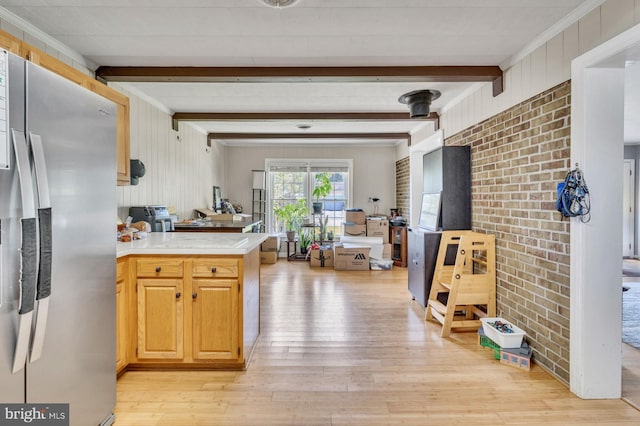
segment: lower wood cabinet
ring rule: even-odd
[[[124,280],[117,282],[118,312],[127,314],[129,318],[118,319],[119,359],[124,358],[124,365],[131,369],[166,368],[210,368],[241,369],[246,366],[247,358],[257,339],[259,332],[259,253],[257,249],[245,256],[149,256],[131,255],[121,262],[129,266],[128,281]],[[121,348],[127,351],[120,355]]]
[[[138,323],[138,332],[137,359],[147,359],[154,358],[180,360],[184,355],[184,342],[183,337],[184,327],[183,314],[184,308],[183,279],[157,278],[159,279],[137,279],[137,293],[138,307],[137,311]]]
[[[128,341],[127,326],[127,285],[128,263],[125,259],[118,259],[116,266],[116,343],[116,373],[120,373],[127,365],[128,361],[127,352]]]
[[[215,359],[235,360],[240,356],[239,334],[239,315],[238,302],[240,290],[240,286],[237,280],[194,279],[192,297],[192,320],[193,358],[198,360]]]

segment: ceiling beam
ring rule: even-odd
[[[208,140],[230,140],[253,139],[373,139],[377,140],[386,139],[403,139],[410,140],[411,136],[409,133],[208,133]]]
[[[130,67],[102,66],[95,71],[97,79],[105,81],[136,82],[454,82],[492,82],[494,97],[502,92],[502,83],[503,71],[497,66],[384,66],[362,67]]]
[[[394,121],[418,120],[433,121],[436,131],[439,127],[439,114],[435,112],[431,112],[427,117],[410,119],[409,112],[352,112],[330,113],[308,112],[298,113],[298,112],[260,113],[231,113],[209,112],[177,112],[172,115],[172,123],[173,129],[177,131],[180,121],[280,121],[290,120],[311,121]]]

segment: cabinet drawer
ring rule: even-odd
[[[192,277],[238,277],[238,259],[198,259],[193,261],[192,266]]]
[[[176,259],[142,259],[137,261],[137,277],[182,277],[184,270],[183,261]]]

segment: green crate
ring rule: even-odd
[[[492,349],[494,353],[494,357],[497,361],[501,359],[501,347],[496,343],[484,334],[481,327],[478,332],[479,340],[479,346]]]

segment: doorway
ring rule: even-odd
[[[623,247],[623,257],[628,258],[633,257],[635,252],[635,211],[634,204],[635,198],[635,161],[630,159],[625,159],[623,167]]]
[[[584,399],[609,398],[621,398],[621,355],[622,301],[620,295],[620,269],[623,241],[623,175],[620,171],[620,162],[623,158],[624,138],[624,114],[625,68],[630,60],[640,60],[640,24],[632,28],[579,57],[572,62],[572,108],[571,163],[579,165],[589,183],[592,205],[592,219],[588,224],[572,218],[571,227],[571,290],[570,385],[572,392]]]

